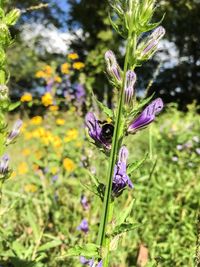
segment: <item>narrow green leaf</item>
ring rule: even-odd
[[[133,199],[127,208],[121,212],[120,211],[119,215],[117,219],[117,223],[116,221],[117,226],[123,224],[131,212],[131,211],[133,207],[133,205],[135,201],[135,199]]]
[[[21,103],[19,100],[18,102],[12,103],[9,105],[9,109],[7,110],[11,111],[14,110],[18,107],[19,107]]]
[[[115,227],[114,231],[112,232],[111,237],[114,237],[123,233],[130,231],[132,231],[142,226],[140,225],[142,224],[134,223],[135,224],[129,223],[124,223],[120,225]]]
[[[49,249],[60,246],[62,243],[62,241],[60,240],[52,240],[54,241],[50,241],[45,244],[42,245],[38,248],[38,252],[43,251],[49,250]]]
[[[139,161],[135,161],[134,163],[128,165],[127,170],[127,174],[129,175],[130,174],[137,169],[143,164],[146,159],[148,155],[148,153],[146,153],[144,157],[144,158]]]
[[[97,99],[93,93],[93,98],[99,107],[109,118],[113,118],[113,111],[110,109],[105,105],[101,102],[97,100]]]

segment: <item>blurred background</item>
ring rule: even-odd
[[[9,65],[11,72],[11,80],[10,85],[12,98],[19,98],[26,91],[30,92],[34,94],[40,93],[44,84],[43,80],[36,78],[35,73],[45,65],[56,66],[65,62],[66,55],[71,52],[75,51],[79,56],[85,67],[82,71],[87,78],[85,82],[86,90],[91,86],[101,100],[106,92],[108,96],[108,103],[111,96],[111,87],[108,91],[108,83],[104,72],[105,68],[104,63],[104,53],[107,49],[111,49],[115,51],[119,60],[123,58],[124,46],[124,42],[113,30],[110,25],[108,17],[108,12],[109,8],[106,0],[60,0],[42,1],[43,4],[49,4],[45,7],[34,9],[34,6],[40,5],[41,1],[33,0],[26,1],[20,0],[8,1],[8,10],[10,5],[18,7],[22,10],[22,16],[17,25],[12,29],[12,33],[16,40],[15,43],[9,51]],[[160,46],[159,51],[150,62],[137,70],[139,77],[137,86],[138,94],[142,97],[144,90],[150,81],[154,76],[155,80],[151,89],[163,98],[165,103],[172,102],[178,103],[179,109],[187,110],[187,104],[200,101],[200,86],[199,82],[200,72],[200,47],[199,43],[200,29],[200,22],[199,18],[200,8],[200,0],[183,0],[177,1],[163,0],[158,2],[159,7],[155,19],[160,20],[164,12],[165,16],[162,24],[166,29],[166,35]]]

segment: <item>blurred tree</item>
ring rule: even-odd
[[[152,78],[152,69],[158,70],[158,74],[152,88],[149,92],[155,91],[163,97],[166,102],[174,101],[179,103],[179,108],[185,108],[187,104],[195,100],[200,103],[200,86],[198,82],[200,75],[200,47],[199,43],[200,29],[200,22],[199,18],[200,10],[200,0],[182,0],[178,1],[170,0],[157,1],[159,6],[157,15],[159,20],[162,13],[166,14],[163,24],[167,31],[166,37],[169,41],[166,45],[167,50],[162,53],[160,58],[156,57],[142,69],[138,69],[138,88],[144,89]],[[95,0],[82,0],[78,1],[72,0],[68,0],[71,6],[70,11],[70,17],[69,22],[72,29],[80,27],[83,31],[83,39],[77,38],[73,45],[74,49],[77,49],[85,53],[87,66],[87,79],[93,79],[92,84],[95,89],[100,88],[101,92],[105,83],[105,75],[101,75],[104,71],[103,54],[106,49],[114,49],[114,52],[120,46],[121,42],[114,34],[109,25],[108,16],[108,4],[106,0],[101,1]],[[164,52],[166,53],[165,58],[169,57],[168,64],[162,62]],[[175,61],[173,50],[176,49],[177,58]],[[175,47],[171,46],[174,42]]]

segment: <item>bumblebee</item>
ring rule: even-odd
[[[114,127],[112,123],[113,122],[111,122],[107,120],[103,121],[98,121],[99,124],[103,126],[101,126],[102,130],[102,138],[106,140],[107,142],[111,143],[114,132]]]

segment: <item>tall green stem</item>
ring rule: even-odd
[[[126,76],[126,72],[127,72],[129,63],[130,49],[133,43],[134,50],[135,50],[137,37],[134,33],[134,36],[130,35],[127,42],[126,53],[124,67],[124,72],[121,90],[120,92],[120,96],[118,104],[116,120],[115,124],[115,128],[112,143],[112,147],[109,161],[109,165],[106,184],[106,189],[104,197],[103,208],[101,220],[98,235],[98,245],[103,246],[109,246],[109,241],[106,245],[106,230],[110,213],[110,208],[112,185],[113,176],[114,168],[116,161],[119,149],[120,140],[121,138],[120,133],[120,129],[122,125],[122,113],[124,101],[124,88]],[[104,262],[103,266],[108,266],[108,258],[107,256]]]

